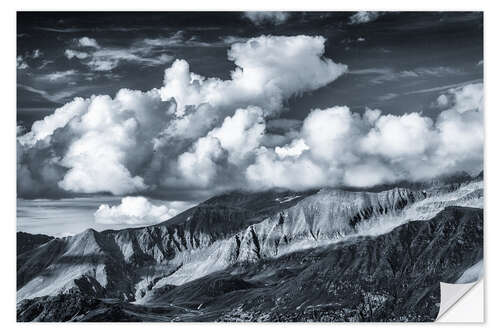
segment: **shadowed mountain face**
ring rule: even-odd
[[[28,233],[22,232],[17,232],[16,238],[17,256],[23,253],[31,250],[55,238],[54,237],[40,234],[34,235]]]
[[[439,282],[455,282],[469,268],[482,259],[482,179],[470,179],[463,182],[440,184],[427,187],[395,188],[380,192],[358,192],[334,189],[298,193],[271,191],[264,193],[231,193],[213,198],[163,223],[151,227],[99,232],[88,230],[78,235],[53,240],[18,255],[18,321],[93,321],[106,320],[160,321],[169,320],[194,321],[296,321],[313,320],[336,321],[433,321],[439,310]]]

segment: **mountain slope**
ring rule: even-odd
[[[459,207],[447,207],[430,220],[411,222],[398,227],[388,233],[376,236],[358,236],[338,243],[290,253],[276,258],[268,258],[253,262],[238,262],[222,270],[178,286],[166,285],[161,288],[155,288],[143,299],[147,305],[142,305],[95,299],[80,293],[76,293],[25,300],[18,303],[18,321],[58,321],[62,320],[91,321],[255,321],[432,321],[438,313],[440,300],[439,281],[453,283],[469,268],[481,260],[483,255],[483,216],[482,209]],[[74,312],[68,311],[68,305],[74,307]]]
[[[373,237],[387,235],[392,230],[413,220],[429,220],[451,206],[475,207],[482,208],[483,182],[479,179],[469,179],[461,183],[449,183],[423,188],[395,188],[379,192],[367,192],[325,188],[318,191],[301,192],[269,191],[262,193],[234,192],[215,197],[160,224],[148,227],[98,232],[90,229],[76,236],[53,239],[37,247],[18,254],[17,302],[43,296],[72,295],[87,298],[108,298],[147,306],[156,302],[157,296],[186,285],[238,265],[255,265],[272,260],[280,260],[296,253],[323,248],[346,242],[359,242],[360,236]],[[230,280],[222,287],[231,289],[247,286],[246,282]],[[360,252],[370,257],[371,251]],[[300,258],[299,262],[308,265],[306,260]]]
[[[382,234],[407,221],[431,218],[448,205],[477,206],[482,205],[482,181],[422,190],[413,190],[398,188],[380,192],[356,192],[334,189],[298,193],[270,191],[263,193],[232,193],[213,198],[163,223],[148,227],[98,232],[90,229],[78,235],[52,240],[35,249],[18,255],[18,300],[47,295],[55,295],[75,290],[84,291],[91,296],[101,295],[131,301],[138,301],[147,294],[149,290],[167,285],[179,285],[223,269],[237,262],[253,262],[286,254],[291,252],[333,243],[353,236]]]

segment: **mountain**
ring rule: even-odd
[[[54,237],[41,234],[37,234],[35,235],[24,232],[17,232],[16,239],[17,255],[18,255],[31,250],[55,238]]]
[[[379,193],[326,188],[307,192],[269,191],[262,193],[231,192],[215,197],[164,222],[154,226],[101,232],[90,229],[75,236],[55,239],[18,255],[18,321],[103,320],[180,320],[187,321],[210,320],[380,320],[433,320],[439,308],[439,281],[456,281],[470,267],[482,259],[482,180],[469,179],[463,182],[433,185],[424,189],[393,188]],[[396,299],[399,306],[389,309]]]

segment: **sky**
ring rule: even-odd
[[[213,12],[135,13],[131,12],[41,13],[19,12],[17,19],[17,133],[18,230],[61,235],[90,228],[103,229],[156,223],[218,193],[238,189],[263,190],[277,187],[298,190],[328,186],[367,187],[404,180],[420,180],[460,171],[474,173],[482,170],[483,126],[483,14],[478,12]]]

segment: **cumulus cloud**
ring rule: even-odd
[[[34,123],[30,131],[18,137],[18,192],[21,197],[107,192],[117,195],[148,194],[185,200],[198,199],[225,190],[240,188],[259,190],[274,187],[283,187],[297,190],[325,186],[351,186],[362,187],[405,180],[419,180],[459,171],[478,172],[482,167],[483,127],[483,85],[479,83],[452,88],[444,93],[447,101],[436,120],[418,113],[387,115],[376,109],[367,109],[363,114],[353,113],[346,105],[312,110],[303,121],[278,118],[286,100],[292,96],[317,89],[332,82],[346,71],[347,67],[324,57],[324,38],[305,36],[284,37],[276,36],[262,36],[231,45],[227,57],[237,65],[227,80],[199,75],[190,71],[189,64],[183,60],[176,60],[166,69],[163,86],[146,92],[123,89],[114,96],[93,96],[87,99],[77,98],[43,119]],[[102,210],[112,215],[110,207]]]
[[[483,84],[471,84],[458,89],[452,89],[448,91],[453,101],[449,108],[443,111],[435,121],[418,113],[398,115],[382,115],[380,110],[367,109],[363,115],[353,113],[345,106],[313,110],[304,121],[299,136],[289,145],[272,149],[260,148],[256,153],[256,162],[248,167],[245,171],[249,183],[257,188],[278,186],[299,189],[311,187],[347,185],[347,186],[364,187],[404,180],[418,181],[445,174],[461,171],[476,173],[482,169],[482,160],[484,133],[483,128]]]
[[[323,59],[325,38],[318,36],[314,37],[306,36],[285,37],[279,36],[262,36],[257,38],[253,38],[244,43],[234,43],[228,52],[228,58],[235,63],[237,67],[231,74],[231,80],[224,81],[217,78],[205,78],[189,71],[189,64],[182,60],[177,60],[165,71],[165,84],[162,88],[162,97],[166,99],[174,97],[177,105],[177,113],[182,116],[186,109],[186,105],[198,105],[207,103],[214,107],[223,109],[229,106],[234,113],[234,106],[243,107],[253,105],[261,107],[269,112],[275,112],[281,110],[283,101],[294,95],[319,88],[333,81],[347,70],[347,66],[335,63],[330,59]]]
[[[106,204],[100,205],[94,215],[95,222],[99,224],[109,224],[150,225],[164,221],[176,215],[185,209],[190,205],[182,202],[174,202],[168,203],[169,207],[165,204],[157,205],[152,204],[149,200],[144,197],[139,196],[137,197],[125,197],[121,199],[121,204],[114,206],[110,206]]]
[[[27,180],[19,189],[20,195],[36,195],[48,189],[52,183],[54,192],[81,193],[109,192],[118,195],[149,192],[162,193],[177,193],[195,188],[201,190],[215,189],[214,183],[232,187],[232,178],[253,159],[253,151],[264,141],[271,142],[264,137],[265,117],[280,114],[284,101],[289,97],[327,85],[346,71],[347,67],[323,57],[325,39],[321,37],[297,36],[293,37],[264,36],[231,45],[227,57],[237,65],[229,80],[206,78],[191,72],[187,61],[177,60],[166,70],[163,87],[145,92],[122,89],[114,96],[93,96],[87,99],[77,98],[58,109],[51,115],[33,124],[31,131],[19,137],[19,167]],[[34,156],[43,161],[48,174],[42,172]],[[223,169],[225,165],[234,172]],[[219,176],[227,179],[220,182]]]
[[[94,38],[84,37],[83,37],[78,40],[78,42],[79,44],[84,47],[99,48],[101,48],[100,47],[97,42]]]
[[[361,148],[369,154],[384,155],[394,159],[410,156],[414,156],[423,155],[432,143],[431,136],[434,135],[432,127],[433,123],[431,119],[416,113],[413,113],[400,116],[387,115],[382,117],[378,117],[370,130],[360,142]]]
[[[384,12],[370,11],[360,11],[356,13],[349,17],[349,24],[354,24],[352,25],[368,23],[374,21],[379,17],[384,14]]]
[[[272,11],[255,11],[251,12],[244,12],[244,16],[252,22],[257,25],[261,25],[267,23],[277,25],[282,24],[286,22],[290,16],[290,13],[286,12]]]

